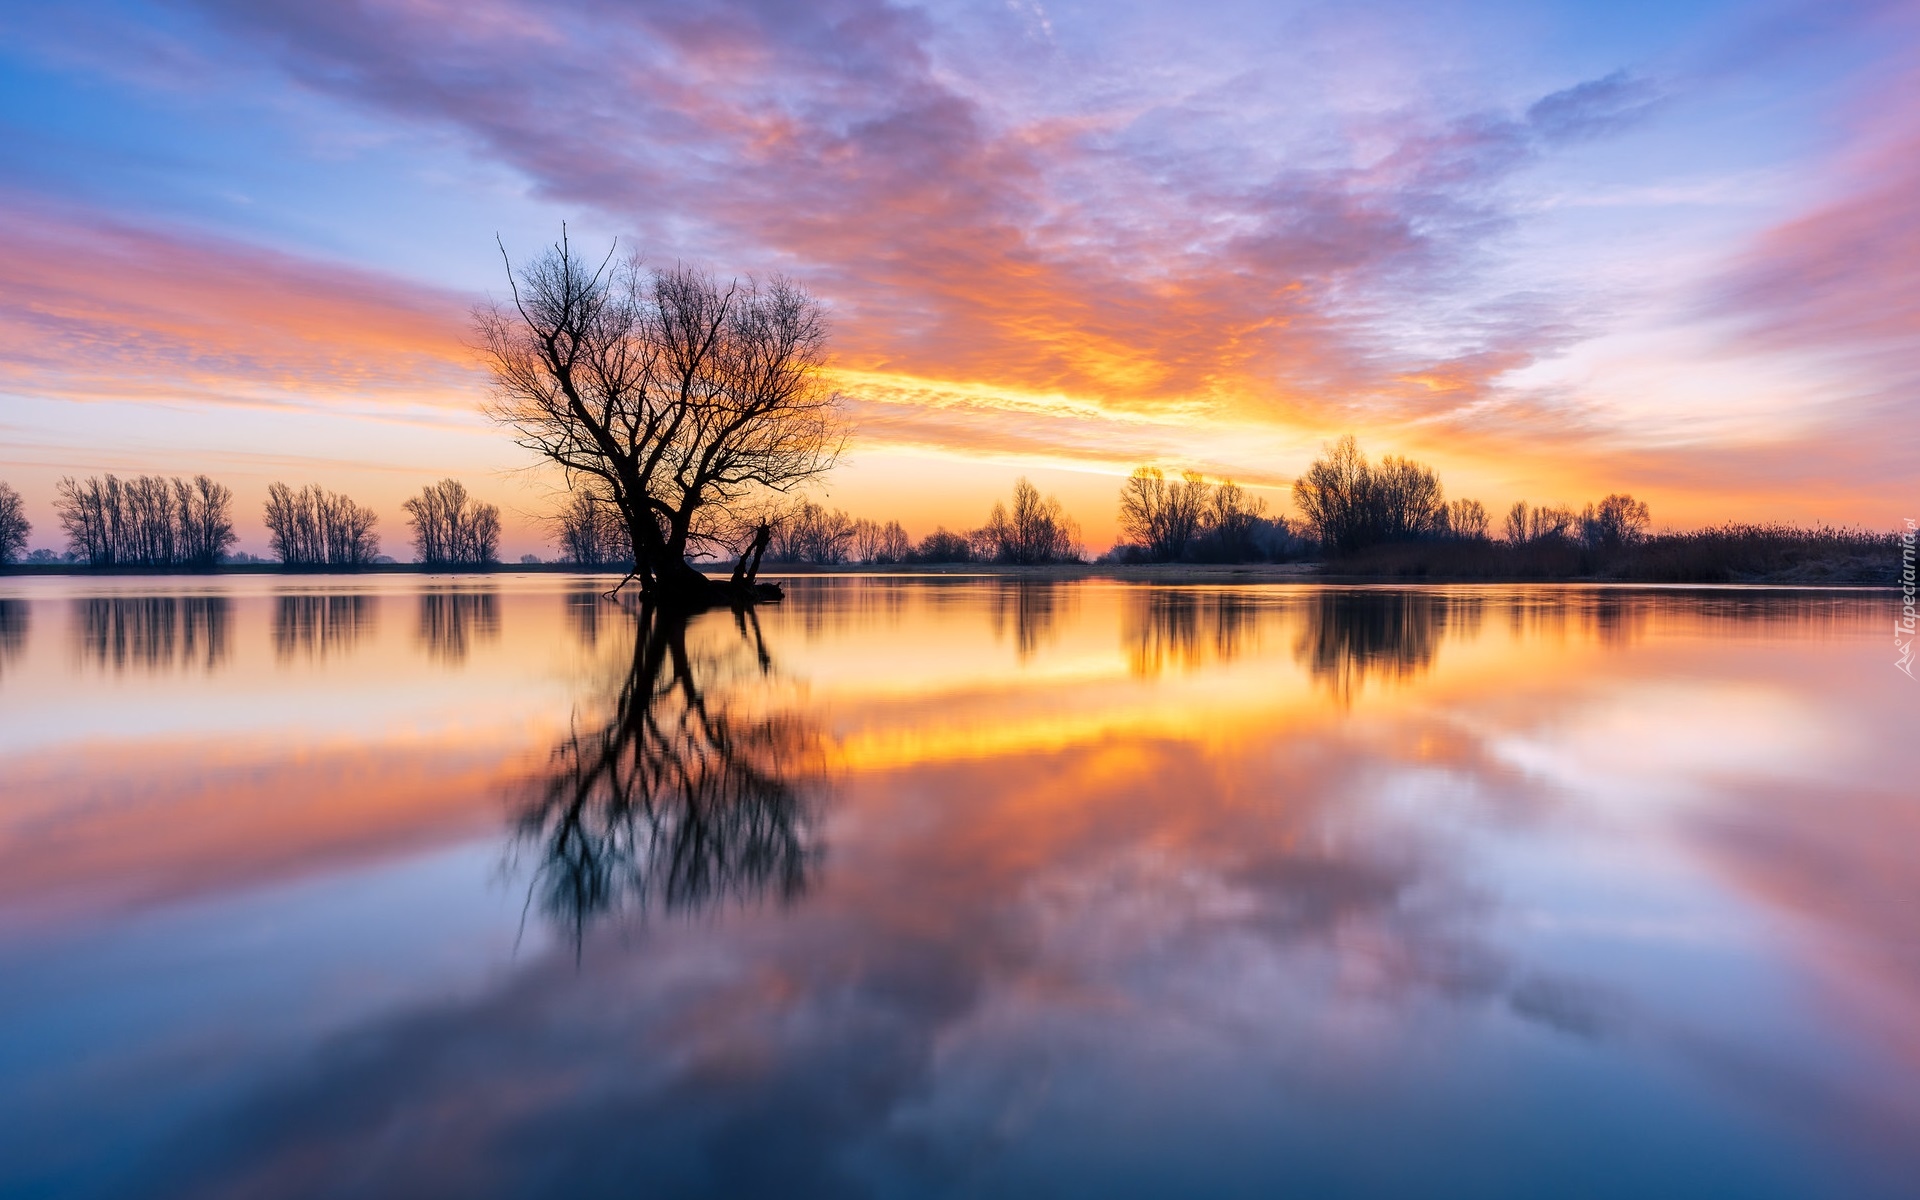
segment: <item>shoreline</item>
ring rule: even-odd
[[[1571,586],[1653,590],[1716,588],[1834,591],[1899,591],[1899,584],[1855,581],[1810,581],[1803,578],[1759,578],[1725,581],[1631,581],[1589,576],[1470,578],[1329,572],[1321,562],[1223,564],[1055,564],[1027,566],[985,563],[842,565],[782,564],[761,570],[762,580],[863,577],[1006,579],[1069,582],[1098,579],[1122,582],[1176,585],[1259,585],[1279,583],[1416,588],[1510,586]],[[227,577],[342,578],[403,575],[438,576],[576,575],[614,578],[624,573],[621,569],[557,563],[449,567],[397,562],[348,570],[259,564],[224,565],[209,571],[185,571],[162,568],[95,568],[72,564],[15,564],[0,569],[0,582],[15,578],[52,577],[111,579],[165,578],[214,579]],[[727,567],[698,564],[704,572],[724,577]]]

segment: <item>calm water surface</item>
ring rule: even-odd
[[[597,600],[592,580],[549,575],[477,579],[0,580],[0,1193],[11,1195],[1911,1196],[1920,1193],[1920,816],[1912,783],[1920,689],[1893,669],[1886,596],[1720,590],[1184,588],[982,580],[806,579],[753,623],[717,613],[672,630]]]

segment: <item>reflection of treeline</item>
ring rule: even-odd
[[[1024,660],[1032,655],[1054,632],[1059,619],[1077,602],[1078,593],[1068,586],[1052,581],[1029,579],[1000,579],[991,585],[989,614],[992,629],[996,640],[1010,630],[1017,658]]]
[[[490,591],[436,590],[422,591],[420,596],[417,640],[431,658],[451,663],[464,662],[474,643],[496,639],[500,628],[496,596]]]
[[[118,670],[133,666],[155,671],[194,668],[213,669],[226,661],[231,603],[223,596],[147,597],[96,597],[74,601],[77,648],[83,661]]]
[[[597,645],[601,631],[603,612],[613,604],[599,590],[586,589],[567,593],[563,598],[567,624],[582,645],[591,648]]]
[[[371,629],[375,610],[375,597],[356,594],[312,595],[282,595],[276,598],[273,622],[273,640],[277,658],[287,659],[297,654],[315,658],[351,651],[360,638]]]
[[[1351,699],[1369,679],[1405,680],[1431,667],[1439,644],[1449,635],[1470,639],[1478,632],[1485,610],[1484,597],[1437,592],[1382,589],[1357,591],[1328,590],[1314,593],[1305,608],[1303,629],[1295,647],[1295,655],[1315,681],[1327,686],[1339,699]]]
[[[572,734],[559,745],[519,823],[521,837],[540,853],[533,889],[541,910],[581,939],[590,920],[622,910],[689,911],[729,899],[796,898],[805,890],[822,854],[815,800],[827,781],[821,734],[804,716],[737,704],[725,681],[755,676],[755,667],[732,660],[745,650],[764,672],[771,662],[750,614],[737,617],[742,639],[734,654],[690,648],[685,623],[642,610],[631,663],[606,718]]]
[[[30,611],[30,607],[26,601],[0,598],[0,674],[4,674],[11,660],[22,653],[26,644]]]
[[[235,540],[231,519],[231,491],[202,474],[190,481],[146,475],[125,480],[110,475],[79,480],[67,476],[58,483],[55,509],[76,557],[95,567],[212,568]]]
[[[1223,590],[1144,588],[1128,593],[1122,635],[1128,651],[1130,669],[1135,675],[1153,676],[1170,666],[1190,670],[1211,662],[1228,663],[1253,646],[1261,607],[1245,593]]]
[[[420,624],[417,638],[429,657],[447,662],[464,662],[475,641],[490,641],[499,635],[499,610],[492,591],[456,591],[452,589],[431,589],[420,593]]]
[[[899,623],[917,586],[904,581],[823,577],[805,580],[788,589],[780,609],[782,624],[797,623],[804,636],[811,640],[831,631],[844,630],[875,630]]]

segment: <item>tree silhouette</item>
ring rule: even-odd
[[[1370,463],[1351,434],[1336,441],[1294,484],[1294,499],[1325,549],[1345,553],[1382,543],[1410,540],[1445,533],[1450,520],[1438,475],[1421,463],[1388,454],[1377,465]]]
[[[1129,541],[1142,547],[1154,561],[1177,561],[1186,554],[1190,543],[1198,536],[1210,501],[1210,489],[1202,476],[1189,470],[1180,479],[1169,481],[1160,469],[1145,466],[1135,469],[1122,489],[1119,518],[1121,532]]]
[[[0,482],[0,567],[9,564],[24,552],[31,526],[25,516],[21,496],[6,482]]]
[[[518,823],[520,837],[540,855],[528,899],[580,941],[592,920],[624,909],[678,911],[770,895],[787,902],[803,894],[823,854],[816,805],[827,781],[821,735],[803,715],[767,713],[735,705],[730,682],[772,671],[770,657],[750,612],[735,615],[740,638],[730,653],[690,649],[685,618],[650,605],[638,609],[632,657],[604,721],[574,732],[558,745]]]
[[[500,526],[498,507],[472,499],[461,482],[450,478],[426,486],[419,495],[406,501],[403,506],[414,532],[414,546],[422,564],[483,566],[497,561]]]
[[[624,518],[636,560],[633,574],[651,603],[684,611],[778,595],[744,578],[716,584],[691,565],[690,557],[708,549],[735,550],[742,536],[759,537],[762,525],[746,517],[832,467],[844,441],[838,418],[839,396],[825,383],[826,325],[823,307],[796,284],[783,278],[725,285],[689,266],[646,272],[636,260],[614,263],[612,253],[597,269],[573,254],[563,232],[560,242],[522,271],[509,270],[513,306],[479,309],[475,325],[495,381],[491,415],[515,431],[520,443],[563,469],[569,487],[590,489],[612,502]]]
[[[282,482],[270,484],[264,515],[273,551],[285,565],[358,567],[372,563],[379,552],[379,537],[374,531],[377,515],[343,495],[328,492],[314,484],[295,492]]]
[[[1028,479],[1022,477],[1016,481],[1011,508],[996,501],[985,527],[973,533],[974,557],[985,560],[1024,565],[1082,561],[1078,526],[1065,512],[1057,497],[1042,495]]]
[[[202,474],[188,480],[146,476],[123,480],[112,475],[80,481],[68,476],[57,485],[56,511],[74,554],[96,567],[188,567],[210,571],[236,540],[231,521],[231,490]]]

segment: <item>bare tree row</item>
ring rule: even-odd
[[[1429,466],[1389,454],[1373,465],[1350,434],[1336,442],[1294,483],[1294,499],[1324,552],[1343,553],[1381,544],[1426,540],[1490,540],[1485,506],[1469,498],[1446,502],[1440,478]],[[1650,518],[1647,505],[1627,494],[1612,494],[1577,513],[1568,506],[1537,506],[1517,501],[1505,517],[1504,538],[1512,546],[1567,541],[1598,549],[1628,546],[1644,539]]]
[[[1122,540],[1112,555],[1124,561],[1175,562],[1189,560],[1235,562],[1282,557],[1296,539],[1284,518],[1267,518],[1264,501],[1251,497],[1231,479],[1213,485],[1197,472],[1189,471],[1171,480],[1159,468],[1141,467],[1134,471],[1121,491],[1119,517]]]
[[[1516,545],[1573,539],[1593,549],[1612,549],[1636,544],[1645,538],[1650,519],[1649,506],[1627,494],[1610,494],[1596,504],[1590,502],[1577,514],[1568,506],[1530,506],[1524,501],[1517,501],[1508,512],[1504,530],[1506,541]]]
[[[231,521],[231,491],[202,474],[190,481],[146,475],[125,480],[109,475],[80,481],[68,476],[58,483],[55,508],[74,556],[90,565],[210,569],[236,540]]]
[[[95,567],[210,569],[226,559],[237,539],[233,527],[231,490],[202,474],[190,479],[142,476],[127,479],[109,475],[84,479],[64,478],[57,485],[55,510],[69,545],[65,558],[43,549],[27,556],[29,563],[79,563]],[[311,484],[298,490],[278,481],[269,485],[263,516],[273,555],[286,566],[356,568],[379,561],[378,515],[348,497]],[[458,481],[444,478],[404,504],[419,561],[431,565],[485,565],[497,562],[501,527],[498,507],[474,499]],[[31,528],[19,493],[0,481],[0,566],[22,557]],[[624,545],[617,524],[590,512],[589,521],[601,545]],[[581,561],[618,561],[619,549],[583,548]]]
[[[960,534],[940,527],[915,544],[898,520],[880,522],[828,509],[811,501],[800,501],[771,522],[767,561],[821,565],[983,562],[1030,564],[1077,561],[1084,557],[1077,526],[1055,497],[1043,496],[1026,478],[1018,479],[1010,503],[996,502],[982,527]]]
[[[428,565],[485,565],[497,562],[500,531],[498,506],[474,500],[459,481],[449,478],[430,485],[403,505],[413,530],[417,560]]]
[[[314,484],[295,492],[282,482],[270,484],[265,509],[265,523],[269,531],[272,551],[286,565],[356,567],[371,564],[379,554],[379,538],[373,531],[378,519],[372,511],[362,507],[346,496],[328,492]]]
[[[8,565],[24,554],[28,537],[31,531],[31,525],[25,516],[23,503],[18,493],[4,481],[0,481],[0,566]]]

